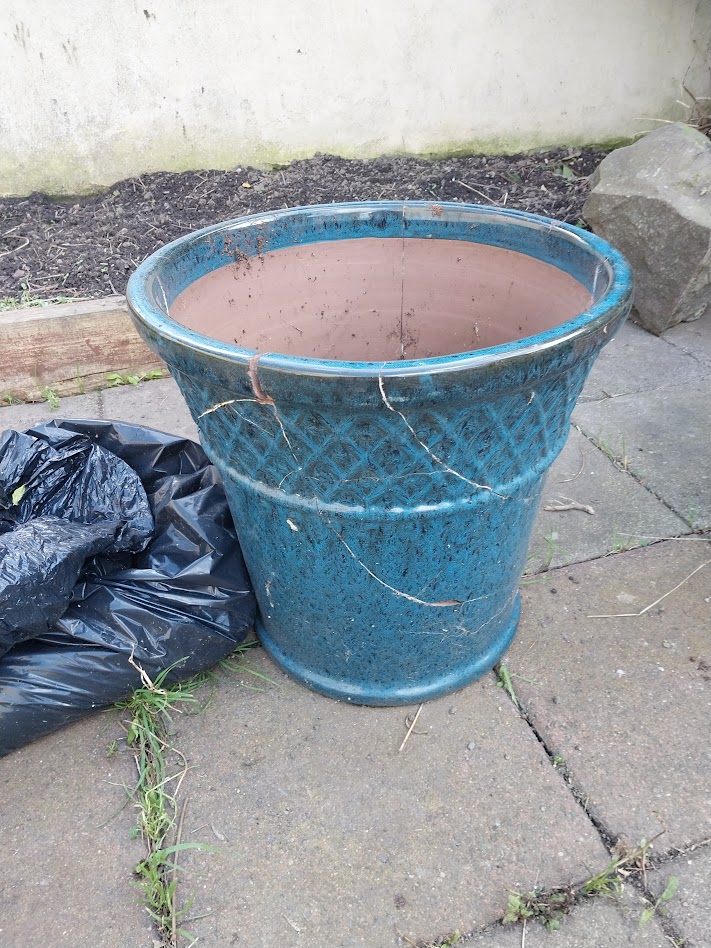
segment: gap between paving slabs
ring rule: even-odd
[[[126,736],[120,741],[134,756],[137,773],[136,782],[124,788],[137,813],[136,824],[130,834],[132,838],[140,837],[145,846],[144,856],[135,864],[133,884],[139,892],[141,904],[155,927],[158,938],[153,947],[176,948],[182,944],[195,941],[185,926],[190,924],[193,895],[183,892],[180,883],[180,859],[188,850],[215,851],[213,847],[184,838],[184,825],[189,796],[180,792],[190,768],[174,737],[179,713],[202,714],[214,696],[220,675],[242,675],[241,686],[254,689],[269,679],[251,666],[247,654],[257,643],[253,641],[239,647],[213,669],[173,684],[166,683],[166,677],[175,666],[166,669],[153,681],[130,656],[129,661],[140,671],[143,686],[114,707]],[[115,738],[109,746],[109,756],[116,752],[120,743]],[[206,697],[203,688],[210,685],[211,690]]]
[[[186,800],[182,807],[176,831],[175,826],[179,805],[169,796],[165,827],[159,828],[158,835],[154,841],[159,844],[158,850],[153,850],[153,868],[165,866],[165,877],[156,885],[155,880],[146,877],[146,859],[139,864],[141,882],[153,900],[151,910],[160,909],[155,903],[155,895],[159,895],[172,902],[172,910],[162,916],[153,913],[154,920],[161,926],[165,945],[179,945],[181,933],[185,938],[190,937],[180,929],[183,919],[190,913],[191,902],[182,908],[176,897],[177,874],[174,870],[172,860],[178,861],[180,849],[203,848],[209,852],[216,852],[214,846],[181,841]],[[622,883],[634,872],[644,872],[647,867],[647,848],[643,846],[633,852],[612,848],[612,863],[596,877],[573,884],[554,887],[533,898],[533,893],[526,905],[537,905],[546,900],[550,903],[547,912],[543,910],[543,920],[556,927],[568,911],[577,911],[579,906],[588,899],[600,895],[618,897],[622,895]],[[175,701],[185,700],[192,701],[191,688],[205,682],[208,676],[201,676],[183,688],[175,689]],[[504,664],[499,669],[500,681],[516,706],[520,710],[511,679]],[[403,752],[410,735],[414,732],[422,705],[416,713],[405,718],[405,724],[410,723],[397,753]],[[527,912],[521,909],[511,911],[512,895],[509,900],[508,921],[523,921],[522,938],[526,938]],[[477,933],[462,937],[455,933],[443,939],[427,942],[427,946],[448,945],[474,937]],[[162,834],[172,828],[176,832],[172,846],[164,847]],[[607,929],[627,925],[616,916],[607,920],[603,927]],[[187,769],[187,762],[179,751],[182,763],[176,775],[179,780],[178,790]],[[160,691],[161,682],[146,682],[151,699],[156,691]],[[416,942],[397,930],[403,943],[424,946],[425,942]],[[225,836],[211,823],[210,828],[217,839],[224,843]],[[159,786],[165,775],[159,771],[152,783]],[[144,825],[144,836],[148,835],[145,830],[147,807],[141,809]],[[635,910],[638,918],[643,910],[642,905],[638,900]],[[299,928],[287,918],[287,923],[299,933]],[[629,916],[631,904],[627,898],[626,907]],[[557,759],[553,757],[551,761],[554,766],[559,766]],[[644,894],[651,898],[645,885]],[[495,932],[490,925],[485,931]],[[156,854],[161,858],[164,852],[165,858],[155,859]],[[539,741],[543,742],[540,735],[536,734]],[[164,890],[157,894],[156,888]]]
[[[115,394],[117,401],[116,400],[117,408],[119,403],[123,404],[126,400],[126,397],[130,395],[134,395],[138,396],[140,394],[137,392],[133,393],[133,392],[117,390]],[[141,400],[140,396],[142,396],[144,392],[146,387],[142,385],[142,390],[139,397],[139,401]],[[84,402],[84,399],[76,399],[76,403]],[[27,408],[33,408],[37,406],[27,406]],[[170,408],[168,408],[168,412],[170,413]],[[577,517],[577,514],[572,515]],[[172,383],[164,383],[167,384],[173,384]],[[135,399],[131,399],[132,401]],[[150,387],[153,388],[153,386]],[[102,398],[103,401],[103,395]]]
[[[461,919],[496,921],[504,914],[508,889],[553,885],[563,880],[585,881],[591,872],[605,869],[610,859],[591,824],[560,781],[536,739],[514,713],[491,674],[462,693],[427,704],[416,722],[414,709],[371,709],[337,705],[306,691],[275,671],[280,688],[268,696],[238,696],[228,687],[222,691],[218,718],[214,706],[203,719],[182,721],[181,745],[194,766],[193,821],[203,825],[203,840],[214,841],[215,830],[233,844],[191,869],[191,854],[185,855],[192,885],[214,914],[196,923],[195,932],[205,946],[239,943],[282,946],[307,942],[314,947],[446,943],[446,939],[431,941],[426,932],[451,930]],[[585,836],[596,842],[594,858],[566,854],[558,848],[569,846],[585,826]],[[413,732],[403,751],[398,751],[409,724]],[[556,811],[557,824],[540,814]]]
[[[130,394],[127,392],[122,392],[120,393],[122,401],[125,400],[126,395]],[[119,395],[119,392],[117,392],[116,395]],[[78,398],[77,401],[80,401]]]
[[[708,808],[711,760],[706,739],[711,721],[711,662],[707,661],[711,567],[711,544],[704,538],[694,537],[637,551],[555,572],[548,596],[525,593],[524,621],[505,665],[511,693],[609,847],[620,839],[627,848],[660,832],[648,866],[668,866],[667,883],[681,855],[711,845],[711,819]],[[683,943],[672,910],[678,901],[669,901],[670,916],[660,919],[672,943]],[[651,902],[664,890],[637,875],[636,885]]]
[[[550,569],[605,556],[638,546],[645,546],[659,539],[691,533],[687,524],[612,460],[577,429],[572,427],[566,445],[549,472],[544,488],[542,506],[538,513],[530,546],[526,574],[541,574],[525,579],[524,584],[541,581]]]
[[[708,529],[711,525],[711,420],[708,409],[711,397],[711,376],[697,382],[688,389],[684,386],[668,386],[638,395],[623,395],[617,398],[577,405],[573,414],[574,423],[670,509],[687,522],[692,529]]]
[[[701,948],[708,945],[710,940],[709,907],[709,892],[711,892],[711,839],[707,839],[702,845],[678,853],[676,859],[650,874],[649,885],[653,894],[658,897],[662,894],[672,878],[677,878],[679,882],[677,897],[667,903],[666,907],[669,915],[676,926],[687,936],[689,945]]]

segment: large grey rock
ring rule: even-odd
[[[694,128],[680,122],[657,129],[629,147],[618,149],[605,158],[595,173],[593,190],[584,207],[583,214],[596,233],[613,243],[627,257],[633,268],[636,283],[635,308],[643,326],[657,335],[680,322],[698,319],[711,305],[711,141]]]

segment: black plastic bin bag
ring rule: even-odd
[[[226,657],[247,635],[254,623],[255,601],[219,476],[197,443],[130,424],[96,421],[51,421],[22,434],[7,431],[0,441],[0,755],[129,694],[141,684],[139,672],[128,660],[130,656],[152,679],[175,662],[172,678],[188,677]]]

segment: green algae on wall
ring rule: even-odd
[[[397,148],[382,149],[375,140],[353,148],[326,143],[310,148],[292,148],[274,143],[253,141],[235,143],[230,147],[204,149],[174,137],[140,144],[118,141],[99,147],[93,155],[82,158],[67,149],[53,150],[49,147],[20,161],[11,149],[0,144],[0,196],[25,196],[33,192],[39,192],[61,199],[93,195],[105,191],[118,181],[143,174],[209,169],[227,170],[247,166],[266,169],[287,166],[295,160],[310,158],[317,153],[338,155],[344,158],[370,159],[387,155],[403,155],[436,159],[481,155],[510,155],[557,147],[596,147],[608,149],[631,143],[635,137],[609,139],[603,142],[588,140],[576,135],[563,142],[544,135],[523,135],[443,141],[421,149]]]

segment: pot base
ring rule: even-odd
[[[325,696],[354,704],[379,707],[417,704],[443,696],[464,688],[484,675],[499,661],[508,649],[516,633],[520,616],[520,594],[517,594],[510,622],[500,633],[485,652],[467,665],[459,665],[448,674],[432,679],[423,678],[419,681],[405,680],[379,685],[369,682],[363,684],[340,677],[320,674],[284,653],[271,638],[258,616],[255,625],[260,641],[270,656],[283,671],[303,685]]]

